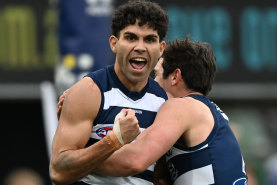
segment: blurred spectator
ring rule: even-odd
[[[239,108],[229,107],[224,107],[225,112],[229,117],[231,126],[237,138],[243,154],[246,166],[246,170],[248,174],[249,181],[249,185],[273,185],[267,183],[267,173],[264,166],[267,159],[274,151],[274,145],[271,140],[265,127],[265,118],[263,113],[256,108],[249,106],[245,106],[241,105]]]
[[[246,170],[248,178],[248,185],[258,185],[257,175],[256,174],[252,166],[247,162],[246,163]],[[243,135],[243,129],[241,125],[237,123],[233,122],[230,122],[230,125],[233,131],[233,132],[239,143],[241,143],[242,133]]]
[[[8,175],[4,181],[4,185],[44,185],[44,182],[41,176],[36,172],[28,168],[20,168],[13,171]]]
[[[265,166],[267,177],[267,181],[268,185],[277,185],[277,153],[275,154],[274,154],[270,157],[268,159],[265,164]]]

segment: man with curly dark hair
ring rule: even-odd
[[[159,108],[167,99],[166,92],[149,76],[165,48],[165,43],[163,40],[167,32],[169,22],[167,13],[157,4],[152,2],[140,0],[131,1],[121,6],[116,10],[112,19],[112,35],[109,40],[111,49],[116,54],[115,64],[94,72],[90,73],[70,88],[66,94],[57,129],[53,140],[52,149],[52,154],[50,164],[50,176],[53,182],[57,185],[67,184],[82,185],[93,185],[104,184],[119,185],[130,184],[143,185],[152,184],[153,166],[141,173],[134,176],[122,177],[110,177],[93,173],[99,165],[112,154],[126,144],[130,142],[142,131],[152,124]],[[115,117],[119,111],[119,117]]]

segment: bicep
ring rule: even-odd
[[[95,87],[89,87],[88,79],[83,80],[80,84],[76,84],[71,88],[66,97],[63,106],[63,108],[53,142],[53,153],[58,153],[63,151],[83,148],[87,142],[90,136],[93,122],[97,114],[101,99],[101,95],[99,89]]]

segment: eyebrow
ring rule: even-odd
[[[147,37],[157,38],[159,37],[155,34],[151,34],[149,35],[145,36]]]
[[[153,38],[158,38],[158,35],[154,34],[148,34],[150,35],[146,35],[145,38],[151,37],[150,38],[152,37]],[[132,32],[127,31],[123,33],[125,34],[123,35],[131,35],[138,36],[136,34]]]
[[[124,32],[123,35],[128,35],[137,36],[135,33],[127,31],[128,32]]]

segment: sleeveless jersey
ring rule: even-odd
[[[228,117],[223,113],[217,105],[202,95],[189,95],[189,96],[202,102],[209,107],[214,118],[214,127],[207,139],[199,145],[192,147],[185,147],[175,144],[166,154],[166,163],[172,179],[175,185],[247,185],[247,178],[243,158],[237,141],[229,125]]]
[[[87,144],[87,146],[91,145],[100,140],[104,137],[112,130],[115,117],[123,108],[130,108],[134,110],[140,126],[141,130],[142,131],[151,125],[155,118],[157,112],[160,107],[167,99],[166,93],[152,78],[148,78],[148,83],[142,91],[136,92],[129,91],[119,80],[114,70],[114,65],[112,65],[94,72],[89,73],[87,76],[93,79],[99,88],[101,92],[102,99],[100,108],[97,116],[94,121],[90,139]],[[79,185],[83,184],[100,185],[98,184],[113,185],[128,185],[132,184],[137,185],[142,185],[153,184],[153,173],[154,165],[152,165],[144,172],[135,176],[123,177],[116,177],[96,175],[89,175],[80,180],[77,184]]]

